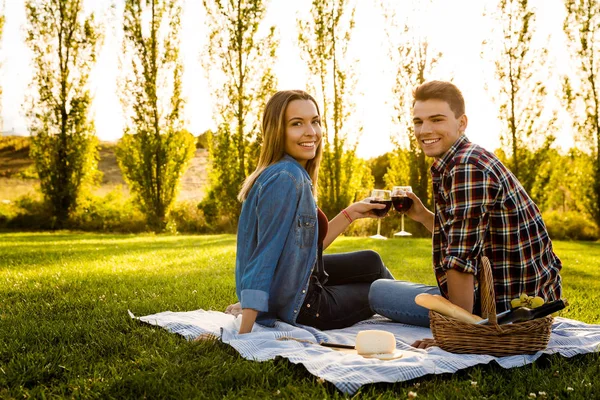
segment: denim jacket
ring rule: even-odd
[[[259,311],[257,322],[271,327],[277,318],[293,325],[305,298],[311,272],[316,262],[317,254],[317,209],[312,190],[312,182],[306,170],[292,157],[285,155],[281,160],[265,169],[257,179],[243,204],[238,226],[236,264],[236,292],[242,308],[250,308]]]

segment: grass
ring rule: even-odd
[[[260,363],[243,360],[232,348],[219,342],[207,343],[187,342],[179,336],[129,319],[127,309],[140,316],[167,310],[222,309],[235,300],[234,269],[235,237],[231,235],[198,236],[108,235],[61,232],[57,233],[0,233],[0,398],[252,398],[344,398],[332,385],[320,382],[302,367],[281,359]],[[506,370],[496,365],[477,366],[452,375],[429,376],[408,382],[369,385],[362,388],[356,398],[407,398],[409,390],[418,393],[418,399],[509,398],[527,398],[530,393],[546,392],[546,398],[592,399],[600,397],[600,355],[596,353],[567,359],[557,356],[545,357],[532,365]],[[600,322],[600,243],[555,242],[556,251],[563,261],[564,294],[571,304],[563,316],[591,323]],[[434,284],[430,263],[430,243],[428,239],[389,240],[384,242],[361,238],[340,238],[329,251],[338,252],[369,248],[378,251],[397,278]]]

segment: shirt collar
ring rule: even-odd
[[[455,142],[443,156],[435,160],[431,167],[432,171],[440,173],[448,166],[450,162],[454,157],[460,147],[469,142],[469,141],[465,134],[461,134]]]

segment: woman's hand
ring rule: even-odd
[[[370,203],[370,197],[363,200],[352,204],[346,208],[346,212],[349,214],[353,221],[358,219],[365,218],[379,218],[370,210],[377,209],[384,209],[386,206],[383,204],[374,203]]]

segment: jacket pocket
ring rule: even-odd
[[[300,214],[297,219],[296,234],[296,243],[300,248],[311,247],[315,236],[316,224],[316,217],[312,216],[313,215]]]

